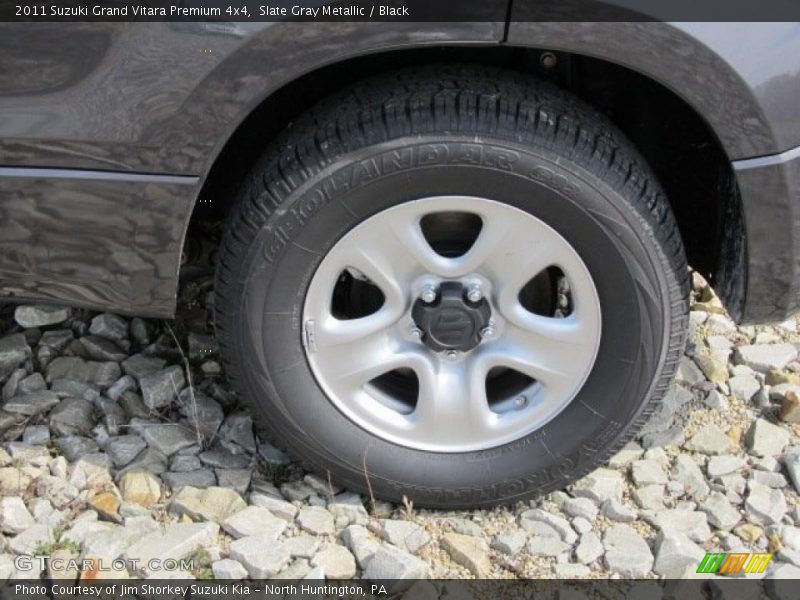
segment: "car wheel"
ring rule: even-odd
[[[221,247],[217,286],[217,330],[228,373],[268,438],[310,469],[328,475],[335,484],[398,502],[405,496],[419,506],[458,508],[512,502],[560,488],[598,466],[630,439],[660,404],[683,350],[687,324],[688,274],[682,245],[669,206],[653,174],[629,142],[599,113],[556,87],[516,72],[484,67],[446,65],[402,70],[358,83],[317,105],[289,128],[256,165],[233,210]]]

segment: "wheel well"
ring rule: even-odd
[[[744,230],[738,192],[730,162],[711,128],[685,101],[661,84],[633,70],[583,55],[537,49],[505,47],[437,47],[389,52],[355,58],[313,71],[284,86],[262,102],[241,124],[224,147],[207,177],[191,219],[187,245],[197,227],[204,227],[225,217],[238,191],[238,186],[270,140],[313,104],[348,83],[391,69],[435,62],[470,62],[505,66],[550,80],[577,95],[602,112],[626,134],[652,167],[665,190],[676,217],[690,266],[714,284],[733,317],[738,319],[744,300],[745,255]]]

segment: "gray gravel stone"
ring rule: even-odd
[[[571,527],[568,521],[562,517],[547,512],[541,509],[534,509],[523,512],[519,518],[520,527],[534,534],[536,530],[532,530],[531,525],[539,522],[547,525],[556,531],[561,539],[568,544],[573,544],[577,539],[577,535]]]
[[[169,524],[159,528],[155,531],[144,536],[137,542],[125,550],[124,557],[132,564],[137,563],[147,574],[147,566],[151,561],[156,559],[162,562],[167,558],[176,559],[187,558],[202,548],[215,545],[219,529],[218,524],[211,522],[203,523],[181,523]]]
[[[230,543],[230,557],[243,565],[252,578],[268,578],[277,574],[291,561],[291,556],[281,543],[267,538],[255,535],[242,538]]]
[[[52,391],[46,390],[18,395],[5,402],[2,409],[8,412],[28,416],[33,416],[47,411],[58,405],[60,400],[57,394]]]
[[[163,474],[167,469],[167,457],[162,453],[152,448],[146,448],[130,463],[120,470],[120,474],[133,469],[145,469],[155,474]]]
[[[85,383],[95,384],[102,387],[110,386],[121,376],[120,366],[115,362],[108,362],[86,361],[78,357],[57,357],[48,364],[46,371],[46,380],[51,383],[59,379],[65,379]]]
[[[53,408],[49,416],[49,425],[51,430],[56,434],[61,436],[88,435],[94,425],[94,407],[91,402],[81,398],[66,398]]]
[[[485,540],[471,536],[454,533],[445,533],[439,543],[455,562],[470,570],[477,578],[486,578],[491,570],[491,562],[489,558],[489,549]],[[559,543],[551,538],[545,538]]]
[[[523,531],[517,530],[502,534],[496,537],[494,541],[492,542],[491,547],[511,557],[515,557],[524,546],[527,540],[527,534]]]
[[[54,440],[55,445],[63,456],[69,461],[74,461],[87,454],[91,454],[97,452],[99,448],[98,444],[93,440],[86,437],[72,435],[68,436],[60,437]]]
[[[800,494],[800,447],[795,446],[786,452],[783,458],[783,463],[797,493]]]
[[[726,434],[715,425],[710,424],[702,427],[691,439],[686,442],[685,447],[690,450],[710,455],[727,454],[731,448],[731,444]]]
[[[162,370],[167,362],[163,358],[148,356],[141,354],[135,354],[121,362],[122,369],[124,373],[139,381],[144,377],[158,372]]]
[[[680,454],[676,458],[671,474],[672,478],[676,481],[682,484],[687,494],[696,499],[700,499],[704,498],[708,495],[709,489],[701,470],[695,461],[689,456],[685,454]],[[717,457],[712,457],[712,462]]]
[[[188,486],[198,488],[206,488],[217,485],[217,481],[215,473],[208,469],[198,469],[198,470],[186,472],[164,472],[161,476],[165,484],[175,490]]]
[[[258,444],[258,454],[267,464],[279,466],[290,464],[290,459],[286,453],[268,443],[263,442]]]
[[[10,534],[19,534],[35,524],[35,521],[22,499],[17,496],[13,496],[0,499],[0,529],[3,533]]]
[[[709,523],[717,529],[725,531],[729,531],[735,527],[740,521],[741,517],[738,511],[733,507],[724,494],[718,492],[714,492],[698,506],[699,510],[705,512]]]
[[[126,351],[119,347],[116,343],[109,339],[94,335],[90,335],[80,338],[80,342],[85,352],[86,356],[94,360],[101,361],[113,361],[118,362],[127,358],[128,355]]]
[[[386,545],[379,548],[369,560],[364,575],[366,579],[374,581],[390,580],[388,590],[391,594],[406,588],[401,582],[395,582],[391,580],[415,580],[427,578],[429,573],[428,564],[410,553],[390,545]]]
[[[604,554],[604,547],[598,535],[594,531],[589,531],[581,536],[580,540],[575,550],[575,558],[582,564],[589,564],[594,562]]]
[[[618,469],[626,466],[641,457],[644,453],[644,449],[637,443],[632,441],[627,443],[622,449],[609,460],[609,465],[611,468]]]
[[[370,524],[370,529],[381,538],[412,553],[416,553],[423,547],[430,543],[430,537],[423,528],[416,524],[408,521],[381,519]]]
[[[211,336],[202,334],[195,332],[190,332],[187,336],[187,340],[189,352],[189,359],[193,361],[203,360],[214,356],[218,354],[218,346],[215,338]]]
[[[604,556],[605,564],[610,571],[618,573],[624,577],[643,577],[653,568],[654,558],[648,544],[637,532],[627,525],[617,524],[607,529],[603,536]]]
[[[249,487],[252,475],[251,469],[220,469],[218,468],[214,470],[217,480],[217,485],[221,487],[227,487],[233,489],[239,493],[244,495]]]
[[[129,375],[124,375],[112,384],[106,391],[106,395],[112,400],[117,400],[127,391],[136,389],[137,385],[136,381]]]
[[[632,477],[636,485],[663,484],[667,484],[667,477],[659,463],[654,460],[638,460],[632,463],[631,469],[632,473]]]
[[[25,305],[17,306],[15,310],[14,319],[21,327],[26,328],[43,327],[60,323],[66,321],[70,316],[71,312],[69,308],[53,305],[42,305]]]
[[[576,482],[573,486],[573,494],[578,497],[586,497],[591,499],[600,504],[610,499],[621,500],[624,486],[622,477],[619,472],[609,469],[599,468]]]
[[[287,521],[292,522],[297,514],[298,510],[293,504],[266,494],[261,494],[253,492],[250,496],[250,503],[256,506],[261,506],[267,509],[274,515]]]
[[[170,463],[170,470],[176,472],[187,472],[197,470],[203,468],[198,457],[193,455],[182,455],[178,453],[171,458]]]
[[[732,377],[728,380],[728,384],[731,394],[740,401],[746,403],[750,402],[753,397],[760,389],[761,385],[757,379],[751,375],[740,375]]]
[[[704,380],[705,378],[703,373],[697,365],[687,356],[682,356],[676,374],[676,380],[690,387]]]
[[[19,383],[27,376],[27,371],[22,368],[17,368],[10,373],[5,383],[3,384],[1,397],[4,402],[17,395]]]
[[[173,366],[152,374],[141,377],[139,381],[143,400],[145,405],[151,409],[157,409],[169,406],[176,398],[186,383],[183,370],[180,366]]]
[[[596,520],[599,510],[596,504],[591,500],[587,498],[570,498],[565,501],[561,507],[561,510],[568,515],[574,517],[580,517],[592,522]]]
[[[558,556],[568,551],[571,546],[557,538],[546,536],[533,535],[529,540],[527,545],[527,549],[530,554],[554,557]]]
[[[40,373],[36,372],[19,381],[18,388],[18,393],[24,394],[43,390],[47,389],[47,385]]]
[[[642,445],[646,448],[650,448],[668,446],[682,446],[685,440],[681,426],[675,426],[664,431],[648,433],[641,437]]]
[[[313,557],[310,563],[312,567],[320,568],[327,578],[336,580],[349,579],[355,576],[356,572],[356,564],[354,556],[344,547],[334,544],[327,544]]]
[[[706,466],[707,473],[710,478],[715,479],[719,477],[740,471],[745,466],[745,461],[737,456],[725,455],[721,456],[715,456],[710,458]]]
[[[187,486],[182,488],[178,493],[174,495],[169,505],[169,511],[178,516],[186,515],[195,520],[202,520],[218,522],[223,522],[229,517],[245,509],[246,505],[238,493],[229,489],[218,487],[212,487],[201,489]]]
[[[235,538],[239,538],[257,535],[275,540],[283,533],[287,526],[287,522],[272,515],[268,509],[256,506],[249,506],[229,516],[221,523],[223,529]]]
[[[705,555],[705,551],[685,535],[675,532],[659,532],[655,541],[655,547],[656,555],[653,569],[657,574],[669,579],[676,579],[681,577],[687,567],[696,568]]]
[[[23,442],[27,444],[39,445],[40,444],[47,444],[50,440],[50,431],[48,427],[43,425],[33,425],[26,427],[23,433]]]
[[[182,449],[191,446],[197,442],[196,435],[189,429],[188,424],[180,424],[167,423],[163,424],[148,425],[142,428],[141,435],[150,447],[162,453],[168,457]]]
[[[66,396],[81,398],[91,401],[97,401],[101,396],[97,385],[65,379],[57,379],[52,382],[50,386],[51,391],[56,392],[59,396],[68,397]]]
[[[601,510],[602,515],[613,521],[620,522],[630,522],[636,520],[637,516],[636,511],[619,501],[612,498],[604,503]]]
[[[179,393],[178,400],[181,413],[185,416],[192,427],[199,431],[204,441],[213,439],[224,419],[224,414],[220,404],[202,392],[186,387]]]
[[[785,478],[782,474],[778,473],[755,470],[750,473],[750,479],[753,481],[772,488],[783,488],[787,487],[787,482]]]
[[[125,435],[110,438],[107,443],[105,449],[116,466],[121,467],[127,465],[133,461],[146,446],[145,440],[136,435]]]
[[[758,345],[750,345],[740,346],[736,349],[734,360],[737,364],[743,364],[758,372],[764,373],[768,373],[770,369],[782,370],[788,363],[797,358],[798,352],[794,345],[790,344],[760,344]]]
[[[640,508],[648,510],[658,510],[663,509],[665,489],[664,485],[651,484],[643,487],[637,488],[632,491],[632,496],[634,500]]]
[[[131,335],[136,342],[143,346],[149,344],[150,340],[147,323],[144,320],[138,317],[134,317],[130,323],[130,329]]]
[[[89,329],[91,334],[112,340],[121,340],[127,337],[128,325],[126,320],[116,315],[108,313],[104,313],[96,316],[92,319]]]
[[[790,439],[790,435],[788,431],[763,419],[757,419],[751,426],[746,436],[745,440],[750,451],[757,456],[775,456],[780,454],[788,443]]]
[[[319,538],[311,535],[300,535],[295,537],[285,538],[282,542],[286,550],[289,552],[292,557],[297,557],[311,559],[316,554],[319,548]]]
[[[235,560],[226,558],[212,563],[211,568],[215,579],[240,580],[246,578],[248,573],[244,566],[239,562]]]
[[[672,533],[677,532],[685,535],[694,541],[699,542],[704,542],[711,538],[712,534],[708,524],[706,516],[704,512],[675,509],[670,509],[657,512],[653,520],[654,525],[660,530],[666,533]]]
[[[217,468],[234,469],[241,469],[246,467],[250,464],[251,460],[249,456],[245,454],[232,454],[227,449],[220,447],[215,448],[202,452],[198,456],[199,460],[206,466]]]
[[[328,509],[335,518],[342,517],[346,517],[349,523],[362,523],[368,521],[368,514],[359,495],[351,492],[343,492],[335,496],[332,502],[328,504]]]
[[[706,396],[704,400],[704,404],[710,408],[724,411],[729,409],[729,404],[727,400],[718,390],[714,389],[709,392]]]
[[[368,562],[381,547],[369,534],[367,529],[361,525],[351,525],[342,530],[341,539],[354,555],[358,564],[362,569],[366,567]]]
[[[32,555],[36,549],[50,544],[54,541],[52,527],[44,524],[37,523],[10,539],[9,538],[7,546],[14,553],[20,555]]]
[[[752,481],[748,484],[749,492],[745,502],[745,510],[749,521],[764,525],[779,524],[788,509],[783,493],[779,490],[770,488]]]
[[[244,449],[254,455],[256,451],[255,435],[254,437],[252,419],[247,413],[239,412],[227,416],[219,430],[219,436],[223,443],[232,444]]]
[[[300,528],[314,535],[330,535],[334,533],[334,522],[332,514],[323,508],[311,506],[311,507],[302,508],[297,516],[296,520]]]

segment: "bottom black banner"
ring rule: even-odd
[[[452,600],[515,599],[548,600],[672,600],[728,599],[754,600],[762,598],[777,600],[794,600],[800,597],[800,579],[762,579],[718,577],[672,580],[398,580],[372,581],[350,580],[345,581],[295,580],[207,581],[175,579],[56,581],[10,580],[0,584],[0,598],[82,600],[93,598],[101,600],[131,599],[158,600],[196,599],[207,598],[231,600],[265,598],[275,600],[351,598],[355,599]]]

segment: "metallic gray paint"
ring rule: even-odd
[[[742,198],[747,239],[747,280],[743,321],[756,323],[781,320],[800,309],[800,156],[790,160],[753,168],[738,169],[735,173]]]
[[[52,177],[52,171],[47,169],[44,173],[0,178],[0,288],[2,295],[12,300],[47,300],[145,316],[162,317],[173,314],[185,222],[198,192],[197,178],[158,177],[154,179],[128,174],[90,174],[89,178]]]
[[[592,56],[630,68],[647,76],[675,92],[708,122],[731,160],[781,152],[800,143],[800,120],[797,116],[797,99],[800,95],[800,30],[797,23],[751,23],[745,31],[731,32],[732,23],[663,23],[649,22],[599,23],[512,22],[509,28],[508,44],[560,50]],[[762,65],[760,71],[753,65]]]

